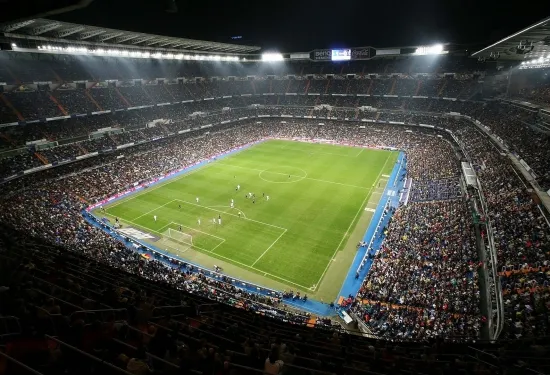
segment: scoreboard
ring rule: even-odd
[[[340,61],[351,60],[351,49],[339,49],[337,50],[332,50],[331,59],[333,61]]]
[[[359,47],[361,48],[339,49],[334,49],[316,50],[312,51],[310,55],[310,59],[316,61],[338,61],[361,60],[371,59],[370,58],[375,55],[375,49],[370,47]]]

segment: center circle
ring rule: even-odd
[[[294,183],[302,180],[307,177],[307,172],[300,168],[289,166],[278,166],[264,170],[259,173],[259,178],[267,182],[276,183]]]

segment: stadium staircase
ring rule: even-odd
[[[69,114],[66,110],[59,102],[51,93],[48,93],[48,95],[51,101],[55,103],[58,108],[64,116],[68,116]]]
[[[423,80],[419,79],[417,85],[414,96],[418,96],[419,93],[422,85],[422,81]]]
[[[58,81],[56,82],[63,83],[64,81],[57,73],[53,68],[50,68],[50,70],[56,79]]]
[[[328,91],[331,85],[332,79],[327,79],[327,83],[326,84],[324,93],[325,95],[328,94]]]
[[[292,81],[293,80],[289,79],[287,85],[286,90],[285,88],[285,93],[289,93],[289,91]]]
[[[367,91],[367,94],[370,95],[371,95],[371,93],[374,83],[374,79],[370,79],[369,87]]]
[[[269,79],[269,93],[270,93],[274,92],[272,90],[272,85],[273,79]]]
[[[251,80],[250,83],[251,83],[252,91],[253,94],[256,95],[256,90],[254,80]]]
[[[310,79],[307,79],[307,82],[304,94],[307,95],[308,93],[309,88],[311,81]]]
[[[15,115],[16,115],[20,122],[25,120],[23,116],[21,114],[12,104],[6,96],[2,93],[0,93],[0,100],[4,103],[6,107],[10,108]]]
[[[345,94],[348,95],[349,95],[349,91],[351,84],[352,80],[348,80],[348,85],[347,83]]]
[[[19,79],[11,70],[8,66],[5,66],[5,68],[8,73],[17,84],[22,84],[22,83]]]
[[[448,81],[445,77],[443,80],[443,84],[441,84],[439,89],[438,92],[438,97],[442,97]]]
[[[169,90],[165,84],[162,84],[162,85],[164,89],[169,95],[171,98],[172,96],[172,99],[176,100],[174,96],[170,90]]]
[[[122,94],[116,86],[113,86],[114,89],[117,94],[120,98],[125,104],[128,107],[132,107],[132,105]]]
[[[154,104],[155,102],[155,101],[150,95],[147,91],[145,87],[146,86],[141,85],[142,90],[147,98],[148,98],[150,102]]]
[[[49,162],[46,157],[38,152],[35,152],[34,154],[37,159],[38,159],[45,165],[49,164]]]
[[[17,145],[10,136],[6,133],[2,132],[1,134],[0,132],[0,138],[4,139],[5,142],[13,146],[17,146]]]
[[[393,80],[389,95],[394,95],[395,90],[397,83],[398,79],[394,77]]]
[[[85,94],[88,98],[95,106],[98,110],[99,111],[104,111],[103,109],[92,96],[89,91],[89,89],[85,89],[84,92]]]

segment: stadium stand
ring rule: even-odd
[[[478,78],[485,69],[477,60],[446,57],[437,60],[422,58],[344,63],[338,66],[315,63],[284,64],[259,71],[257,63],[229,65],[223,77],[214,63],[166,64],[163,74],[147,60],[120,63],[116,58],[86,58],[81,61],[26,61],[0,60],[0,80],[8,83],[0,95],[0,123],[20,123],[0,128],[0,178],[13,177],[2,183],[0,252],[0,319],[4,324],[2,351],[11,358],[2,364],[8,373],[26,373],[20,362],[42,374],[67,373],[171,373],[273,374],[498,373],[545,373],[548,369],[548,259],[550,252],[550,229],[544,207],[529,184],[481,127],[458,113],[478,120],[531,167],[542,190],[550,188],[549,139],[529,126],[539,118],[529,110],[509,103],[481,101]],[[410,199],[397,207],[384,231],[386,237],[358,294],[344,299],[343,308],[357,316],[368,333],[347,332],[336,318],[316,317],[288,307],[284,301],[295,296],[284,291],[268,296],[245,291],[230,279],[182,262],[170,264],[152,253],[148,260],[102,230],[88,224],[82,212],[85,207],[142,182],[265,137],[327,139],[359,145],[392,147],[406,151]],[[490,317],[483,315],[480,278],[493,267],[477,253],[478,240],[486,244],[493,233],[505,310],[501,342],[479,341]],[[473,199],[463,185],[461,163],[468,160],[475,169],[488,207],[482,210],[480,237],[472,212]],[[112,129],[98,138],[91,135],[104,127]],[[57,87],[33,85],[36,81],[56,83]],[[43,139],[46,146],[26,145]],[[494,292],[497,286],[494,279],[487,287]],[[543,89],[530,97],[544,98]],[[20,176],[30,169],[44,169]],[[438,75],[427,78],[416,73]],[[74,82],[91,80],[83,86]],[[81,160],[75,158],[98,152]]]

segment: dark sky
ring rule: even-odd
[[[282,52],[308,51],[316,48],[373,46],[378,47],[404,46],[443,42],[486,45],[517,31],[550,15],[550,0],[501,1],[465,0],[376,0],[254,0],[175,0],[179,9],[175,14],[165,13],[164,7],[167,0],[95,0],[88,8],[53,17],[59,20],[120,29],[197,39],[231,42],[230,36],[243,35],[242,43],[258,45],[265,49],[275,49]]]

